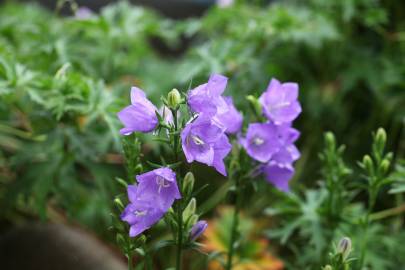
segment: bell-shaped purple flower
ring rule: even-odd
[[[130,225],[130,236],[135,237],[147,229],[160,220],[172,205],[175,199],[182,198],[177,185],[175,173],[169,168],[161,168],[136,176],[139,185],[128,185],[128,197],[130,202],[121,215],[121,219],[129,223]]]
[[[130,202],[121,215],[121,219],[126,222],[130,224],[130,230],[129,234],[131,237],[135,237],[140,234],[147,229],[148,229],[162,218],[165,212],[161,209],[155,206],[152,200],[148,200],[139,196],[138,188],[134,185],[130,185],[128,188],[128,195]]]
[[[277,126],[271,123],[251,123],[248,127],[246,138],[242,139],[241,142],[248,154],[250,156],[256,160],[265,163],[269,161],[273,155],[278,152],[281,146],[277,131]]]
[[[201,220],[194,224],[190,231],[189,238],[190,236],[191,241],[195,241],[200,235],[202,235],[208,226],[208,224],[205,220]]]
[[[176,180],[176,176],[173,170],[169,168],[165,167],[163,168],[159,168],[143,174],[135,176],[139,184],[138,187],[139,197],[145,200],[152,201],[154,202],[155,206],[165,211],[169,209],[173,203],[175,199],[180,199],[181,197],[177,184]]]
[[[225,166],[223,160],[231,150],[232,147],[227,137],[224,133],[225,130],[223,126],[209,117],[201,114],[195,121],[188,123],[181,133],[182,145],[183,151],[189,163],[196,161],[215,167],[217,171],[226,176]]]
[[[203,113],[206,115],[211,116],[227,111],[227,105],[225,100],[221,95],[224,91],[226,87],[228,79],[224,76],[217,74],[212,74],[207,83],[198,86],[190,91],[188,95],[187,101],[189,106],[192,111],[200,114]]]
[[[151,131],[155,129],[158,124],[158,119],[156,115],[157,108],[147,99],[144,92],[140,89],[136,87],[131,87],[131,103],[133,104],[128,106],[122,110],[117,114],[119,119],[124,125],[125,127],[120,130],[121,135],[129,135],[134,132],[142,132],[146,133]]]
[[[217,114],[215,115],[214,119],[220,123],[225,127],[225,132],[229,134],[233,134],[237,133],[241,130],[243,121],[243,117],[241,113],[236,109],[233,103],[233,101],[231,97],[224,97],[226,108],[221,108]],[[224,104],[221,105],[224,106]]]
[[[270,161],[262,167],[264,173],[267,180],[271,183],[277,188],[281,190],[286,192],[289,190],[288,185],[290,180],[294,174],[294,168],[292,164],[299,159],[300,155],[299,151],[293,143],[297,140],[299,136],[299,132],[293,128],[287,125],[282,126],[277,126],[278,136],[281,145],[278,151],[274,153]]]
[[[275,124],[279,124],[286,123],[293,121],[302,112],[301,106],[298,100],[298,84],[294,83],[280,83],[277,79],[272,79],[267,89],[261,96],[259,100],[262,106],[263,112],[266,117]]]

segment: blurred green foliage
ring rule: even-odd
[[[106,236],[113,196],[116,192],[115,177],[125,177],[118,123],[115,113],[129,102],[129,86],[136,85],[144,89],[155,102],[174,87],[183,91],[206,80],[210,73],[218,72],[230,77],[227,95],[232,95],[238,108],[245,112],[250,107],[244,96],[250,94],[259,96],[272,76],[281,80],[299,82],[303,112],[296,125],[303,135],[298,143],[303,155],[297,166],[297,173],[292,187],[305,195],[278,196],[264,184],[259,186],[252,212],[258,214],[277,197],[288,210],[299,205],[302,216],[296,216],[270,235],[282,235],[280,243],[286,243],[289,236],[299,227],[300,241],[283,251],[295,255],[291,268],[320,265],[330,249],[330,232],[321,233],[325,216],[330,223],[347,210],[342,203],[353,195],[359,202],[367,198],[364,192],[355,195],[342,192],[338,198],[329,198],[327,186],[318,187],[317,180],[348,182],[349,170],[360,170],[354,166],[348,169],[342,160],[343,149],[333,154],[324,151],[321,162],[316,155],[321,151],[323,131],[331,130],[348,148],[346,159],[350,162],[360,158],[370,147],[369,133],[381,125],[386,129],[390,139],[387,146],[397,160],[405,157],[404,123],[405,106],[405,5],[402,1],[362,0],[328,1],[318,0],[298,1],[278,1],[269,5],[239,1],[227,8],[212,7],[203,17],[177,21],[163,18],[154,12],[122,2],[107,7],[88,18],[62,17],[31,4],[4,4],[0,9],[0,219],[15,223],[34,218],[66,219],[76,221]],[[375,250],[372,263],[373,269],[393,269],[389,262],[400,262],[398,251],[405,236],[402,231],[395,240],[386,233],[391,227],[400,226],[398,220],[391,224],[371,223],[369,230],[370,238],[385,245],[370,245],[370,250]],[[226,184],[205,167],[194,166],[200,185],[210,183],[200,208],[208,210],[226,195]],[[377,210],[398,206],[402,201],[404,166],[401,162],[392,177],[394,183],[391,192],[397,194],[394,201],[389,194],[377,197]],[[151,160],[158,159],[161,152],[152,152],[146,145],[142,152]],[[351,215],[365,212],[362,206],[354,203],[350,208]],[[310,245],[313,253],[303,254],[295,245]],[[318,208],[326,202],[328,206],[319,217]],[[184,42],[189,46],[182,52],[178,53]],[[215,195],[206,199],[215,190]]]

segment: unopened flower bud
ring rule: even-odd
[[[376,146],[378,153],[382,154],[384,150],[387,138],[386,132],[383,128],[379,128],[375,136],[375,140]]]
[[[373,174],[374,166],[373,162],[370,156],[369,155],[365,155],[363,158],[363,162],[362,162],[364,166],[364,167],[369,174]]]
[[[178,109],[179,106],[182,101],[181,95],[177,89],[172,89],[168,94],[167,101],[169,108],[174,110]]]
[[[183,219],[186,220],[195,213],[196,209],[196,199],[194,198],[192,198],[185,209],[184,208],[183,215]]]
[[[334,149],[336,146],[336,142],[334,134],[331,132],[326,132],[325,135],[325,139],[326,145],[329,147],[327,148]]]
[[[262,108],[260,103],[258,99],[252,95],[248,95],[246,98],[249,102],[256,115],[258,116],[262,115]]]
[[[190,195],[194,187],[195,178],[194,177],[193,173],[189,172],[185,175],[185,177],[183,183],[183,191],[182,193],[186,196]]]
[[[351,239],[347,237],[345,237],[341,239],[338,245],[337,251],[342,254],[343,259],[345,260],[349,255],[351,253],[352,247]]]
[[[124,208],[125,208],[123,204],[119,198],[117,197],[114,199],[114,203],[121,212]]]
[[[381,162],[380,167],[380,168],[383,173],[383,174],[387,173],[390,166],[390,161],[386,159],[385,159]]]
[[[194,241],[205,231],[208,225],[208,223],[206,221],[202,220],[200,221],[199,221],[191,228],[189,237],[190,237],[191,240]]]
[[[324,266],[322,270],[333,270],[333,269],[330,265],[326,265],[325,268]]]

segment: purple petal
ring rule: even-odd
[[[146,96],[143,90],[134,86],[132,87],[131,88],[131,95],[130,93],[131,100],[131,104],[135,104],[135,103],[143,101],[145,98],[146,100]]]
[[[294,173],[294,169],[291,165],[287,164],[281,164],[273,162],[268,163],[264,168],[264,172],[267,180],[271,183],[277,188],[282,191],[287,192],[289,191],[289,187],[288,184],[291,178],[293,177]]]
[[[225,132],[229,134],[234,134],[240,131],[242,126],[243,121],[243,117],[241,113],[237,111],[233,104],[232,98],[230,97],[225,97],[226,105],[226,110],[223,111],[225,112],[219,113],[217,114],[214,119],[220,123],[226,128]]]
[[[247,133],[246,138],[245,148],[248,154],[253,158],[261,162],[265,162],[269,161],[273,154],[277,152],[281,145],[278,139],[276,126],[270,123],[254,123],[249,125]]]
[[[223,93],[225,89],[227,84],[228,78],[222,75],[218,74],[212,74],[209,79],[207,84],[207,88],[209,92],[212,96],[219,96]]]

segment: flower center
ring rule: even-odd
[[[197,136],[195,135],[191,135],[191,137],[193,141],[196,145],[203,145],[205,144],[204,141]]]
[[[268,107],[269,111],[273,111],[276,110],[281,109],[290,105],[290,103],[285,101],[284,102],[276,103],[278,104],[273,104]]]
[[[157,176],[156,178],[156,182],[159,187],[158,189],[158,193],[160,193],[161,189],[164,188],[170,187],[170,185],[169,181],[168,181],[164,178],[160,176]]]
[[[133,212],[137,217],[144,216],[147,214],[147,210],[141,211],[136,210],[136,211]]]
[[[259,137],[255,137],[253,140],[253,143],[257,146],[259,146],[263,144],[264,142],[264,140],[263,139]]]

